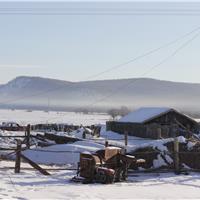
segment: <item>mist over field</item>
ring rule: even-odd
[[[126,106],[132,109],[143,106],[165,106],[183,109],[190,111],[198,110],[200,107],[200,84],[172,82],[146,78],[126,79],[93,81],[77,82],[69,82],[60,80],[37,77],[18,77],[10,81],[6,84],[0,86],[0,108],[7,108],[43,109],[56,110],[65,110],[74,111],[82,109],[88,109],[94,111],[104,111],[111,108],[117,108],[121,106]]]

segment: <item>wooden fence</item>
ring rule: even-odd
[[[78,151],[77,151],[48,151],[37,149],[31,149],[30,140],[31,138],[36,136],[31,135],[30,130],[30,126],[27,126],[27,128],[24,135],[18,136],[6,135],[2,136],[1,134],[0,138],[16,138],[17,142],[17,144],[16,148],[0,148],[0,151],[12,151],[6,155],[16,154],[15,155],[15,165],[14,169],[15,173],[20,173],[21,169],[21,159],[22,159],[28,163],[35,169],[42,173],[44,175],[49,175],[51,174],[47,171],[50,170],[75,170],[77,169],[69,168],[63,168],[49,169],[45,169],[41,167],[36,163],[34,162],[29,158],[24,155],[23,156],[23,151],[28,149],[31,151],[38,151],[52,153],[82,153]],[[177,138],[174,138],[174,144],[173,151],[171,152],[164,152],[167,153],[173,159],[174,167],[173,171],[177,174],[181,173],[184,171],[186,171],[186,169],[181,168],[180,157],[181,155],[186,154],[197,153],[200,157],[200,152],[181,152],[179,148],[179,143]],[[132,171],[130,169],[130,173],[138,173],[161,172],[162,174],[163,169],[149,169],[141,171],[136,170]],[[127,148],[129,138],[127,132],[124,136],[124,145],[126,150],[126,146]],[[146,154],[150,154],[153,152],[140,152],[139,155]],[[105,139],[105,146],[109,146],[109,141]],[[165,172],[167,171],[169,172],[173,169],[166,169]],[[187,169],[187,172],[188,171],[195,171],[192,169]],[[120,139],[109,139],[112,140],[122,140]],[[26,147],[22,147],[22,144],[25,144]],[[159,151],[157,151],[157,153],[162,153]],[[23,139],[23,141],[22,141],[18,139]],[[200,170],[196,169],[196,171],[200,171]],[[136,140],[140,140],[138,139],[133,139]]]

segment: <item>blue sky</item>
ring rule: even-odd
[[[66,80],[71,81],[78,81],[89,80],[87,78],[121,63],[125,62],[144,53],[163,45],[183,35],[200,26],[200,15],[93,15],[20,15],[0,14],[0,29],[0,83],[5,83],[14,77],[23,75],[30,76],[40,76]],[[200,36],[195,39],[168,61],[151,72],[147,73],[152,67],[160,62],[171,54],[185,42],[195,35],[194,33],[171,46],[151,55],[105,74],[94,78],[97,79],[108,79],[142,77],[141,76],[167,80],[190,82],[200,82],[200,61],[199,56],[200,40]],[[9,10],[13,9],[36,8],[36,12],[40,9],[49,8],[54,12],[65,8],[69,10],[81,11],[85,12],[89,10],[108,9],[109,11],[114,9],[155,9],[159,10],[168,9],[177,9],[181,10],[188,9],[200,9],[200,3],[150,3],[146,2],[140,3],[85,3],[78,2],[74,3],[52,3],[0,3],[0,13],[4,7]]]

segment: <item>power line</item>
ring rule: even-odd
[[[129,64],[143,58],[152,54],[162,49],[170,46],[176,43],[186,37],[199,30],[200,30],[200,27],[198,27],[180,37],[159,47],[149,51],[145,53],[135,57],[127,61],[114,66],[109,68],[106,70],[88,77],[85,79],[90,79],[95,78],[99,76],[112,71],[116,69],[120,68]]]
[[[157,68],[164,64],[173,57],[176,56],[179,51],[180,51],[190,43],[197,38],[200,34],[200,32],[199,32],[191,38],[178,48],[171,54],[167,57],[165,58],[157,64],[153,66],[148,70],[142,74],[141,73],[141,77],[148,75],[148,74]],[[139,80],[140,79],[134,79],[130,81],[129,82],[113,91],[108,95],[89,105],[87,107],[95,105],[98,103],[99,103],[105,100],[110,97],[114,96],[115,94],[119,92],[119,90],[124,88],[132,84],[133,84]]]
[[[81,8],[75,7],[0,7],[0,11],[36,11],[40,10],[46,11],[50,10],[55,11],[76,11],[135,11],[142,12],[147,11],[158,12],[162,11],[163,12],[172,12],[170,11],[177,12],[181,12],[185,11],[186,12],[191,11],[195,12],[200,11],[200,5],[199,8],[143,8],[129,7],[125,8],[109,7],[79,7]]]
[[[0,15],[22,15],[39,16],[200,16],[200,12],[198,13],[88,13],[82,12],[84,13],[79,12],[69,13],[49,13],[44,13],[40,12],[36,13],[32,12],[0,12]]]
[[[157,68],[164,64],[173,57],[177,55],[179,51],[180,51],[186,47],[188,45],[200,35],[200,32],[199,32],[196,34],[191,38],[184,43],[168,56],[155,65],[153,66],[148,70],[142,74],[140,75],[143,76],[144,76],[148,74]],[[140,79],[134,79],[132,80],[131,80],[127,83],[110,92],[109,95],[107,95],[102,98],[97,100],[92,103],[85,106],[86,107],[91,107],[117,94],[120,90],[125,88],[130,85],[132,85]],[[47,119],[50,120],[51,120],[59,118],[60,117],[56,117],[52,118]],[[65,113],[62,117],[66,115]]]
[[[198,27],[176,39],[169,42],[159,47],[146,52],[147,53],[142,54],[131,59],[127,61],[111,67],[106,70],[103,71],[92,75],[85,78],[84,80],[90,80],[112,71],[120,68],[134,62],[138,60],[146,57],[152,54],[170,46],[178,42],[196,32],[200,30],[200,26],[198,26]],[[34,94],[21,97],[0,102],[1,105],[6,105],[9,103],[11,103],[23,100],[29,98],[35,97],[50,93],[54,91],[61,90],[67,87],[66,86],[65,84],[64,86],[60,86],[53,88],[40,92]],[[74,83],[69,83],[71,88],[72,87],[76,84]]]
[[[111,7],[79,7],[81,8],[75,7],[1,7],[0,10],[0,14],[3,15],[200,15],[200,8],[147,8],[143,8],[129,7],[125,8]]]

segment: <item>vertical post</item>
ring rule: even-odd
[[[171,124],[169,130],[170,134],[169,132],[170,136],[171,137],[176,137],[174,130],[173,124]]]
[[[84,129],[82,136],[83,139],[86,139],[86,131]]]
[[[161,139],[162,137],[162,131],[160,127],[158,127],[157,130],[157,139]]]
[[[29,124],[27,125],[26,134],[26,143],[28,150],[30,147],[30,139],[31,125]]]
[[[124,133],[125,147],[125,154],[127,150],[128,140],[128,132],[126,130]]]
[[[19,139],[17,142],[16,156],[15,165],[15,173],[20,173],[21,159],[21,142]]]
[[[105,143],[105,147],[108,147],[109,145],[108,141],[106,139]]]
[[[180,163],[179,156],[179,142],[177,137],[175,138],[174,139],[174,160],[175,174],[179,174],[180,172],[180,168],[179,161]]]

